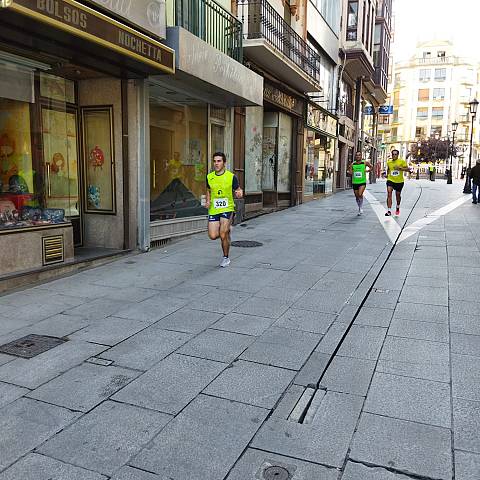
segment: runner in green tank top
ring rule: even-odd
[[[208,234],[210,239],[214,240],[220,238],[223,252],[223,258],[220,267],[227,267],[230,263],[229,255],[230,243],[230,232],[235,210],[234,198],[242,198],[243,192],[239,184],[238,178],[231,172],[226,169],[226,158],[224,153],[220,152],[213,153],[213,161],[214,171],[208,174],[206,179],[207,185],[206,206],[208,209]]]
[[[354,162],[350,164],[348,168],[348,172],[352,178],[352,185],[358,207],[358,215],[362,215],[363,211],[363,195],[366,187],[367,181],[367,169],[368,167],[371,171],[373,168],[369,161],[363,161],[361,152],[356,152]]]

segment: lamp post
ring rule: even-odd
[[[452,184],[452,180],[453,160],[453,154],[455,147],[455,136],[458,126],[458,122],[454,121],[451,126],[452,130],[452,144],[449,157],[450,157],[449,166],[447,177],[447,184]]]
[[[472,152],[473,148],[473,135],[474,121],[476,117],[477,110],[479,102],[475,99],[469,102],[469,112],[471,115],[471,122],[470,143],[469,160],[468,167],[466,171],[466,179],[463,191],[463,193],[467,194],[471,194],[472,190],[471,189],[471,180],[470,176],[471,170]]]
[[[420,141],[417,144],[418,149],[417,150],[417,165],[416,180],[419,180],[420,176],[420,163],[421,145],[422,145]]]

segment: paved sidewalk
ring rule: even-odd
[[[220,245],[199,234],[175,244],[21,291],[0,297],[0,345],[30,334],[66,337],[68,341],[29,360],[0,353],[0,480],[405,480],[410,478],[474,480],[480,476],[480,207],[467,202],[416,232],[393,249],[383,224],[394,219],[379,219],[366,202],[364,216],[358,218],[351,191],[253,220],[234,229],[233,238],[263,242],[261,248],[232,248],[232,266],[219,270]],[[460,184],[447,186],[444,182],[409,181],[404,191],[404,204],[399,222],[413,223],[463,196]],[[369,191],[383,204],[385,183],[369,186]]]

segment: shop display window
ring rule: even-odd
[[[329,193],[333,191],[334,160],[335,144],[335,140],[321,134],[312,130],[307,130],[306,143],[306,154],[304,185],[304,194],[305,196],[323,193]]]
[[[48,77],[44,74],[40,74],[17,65],[9,65],[0,67],[0,75],[5,71],[13,82],[17,74],[19,87],[11,91],[0,87],[0,231],[4,232],[16,229],[63,223],[80,214],[76,110],[66,104],[67,97],[74,101],[75,83],[58,77],[49,76],[47,81],[50,86],[48,92],[42,80]]]
[[[207,215],[207,209],[201,205],[201,197],[205,194],[208,157],[208,106],[188,106],[165,103],[152,98],[150,105],[150,146],[151,172],[151,195],[150,202],[151,220],[166,220],[185,217]],[[221,146],[221,131],[212,131],[217,146]]]

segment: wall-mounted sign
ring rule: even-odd
[[[303,111],[304,105],[303,101],[284,92],[280,90],[272,85],[265,82],[264,85],[264,99],[269,102],[282,108],[303,117]]]
[[[383,115],[388,115],[393,114],[393,105],[383,105],[378,107],[378,114]],[[364,110],[364,114],[367,115],[373,115],[374,113],[374,108],[371,106],[366,106]]]
[[[310,127],[320,131],[332,137],[337,137],[337,118],[331,115],[329,112],[318,105],[312,103],[308,103],[307,108],[307,114],[306,123],[307,127]]]
[[[161,39],[166,38],[166,19],[165,0],[85,0],[91,3],[101,7],[108,12],[112,12],[119,17],[138,28]]]
[[[159,70],[170,73],[174,73],[174,51],[157,41],[73,0],[15,0],[9,8],[14,11],[55,27],[135,59]]]

